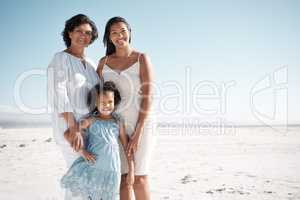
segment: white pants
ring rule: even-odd
[[[66,144],[68,145],[63,144],[65,145],[60,145],[64,158],[66,162],[67,168],[69,169],[73,163],[79,156],[79,154],[72,149],[70,145]],[[81,197],[76,197],[72,196],[71,192],[68,190],[66,191],[65,192],[65,196],[64,200],[88,200]]]

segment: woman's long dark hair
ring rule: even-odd
[[[120,17],[114,17],[110,19],[109,20],[106,25],[105,30],[104,36],[103,37],[103,41],[104,45],[106,48],[106,54],[107,56],[112,54],[115,53],[116,49],[113,43],[111,42],[110,37],[110,31],[111,27],[113,24],[121,22],[125,24],[126,25],[129,32],[130,33],[129,38],[129,42],[131,42],[131,28],[129,24],[124,18]]]

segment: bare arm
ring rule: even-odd
[[[84,144],[78,149],[78,153],[87,161],[95,162],[96,160],[96,156],[89,152],[85,149]],[[83,133],[84,135],[84,130],[88,128],[92,122],[92,119],[90,118],[88,118],[81,121],[78,127],[78,132],[76,133],[80,133],[82,138]],[[64,137],[70,142],[72,142],[72,135],[69,129],[67,129],[64,133]]]
[[[141,89],[140,87],[141,96],[142,100],[141,101],[140,108],[137,121],[134,132],[131,137],[127,149],[128,152],[132,152],[130,151],[136,152],[139,144],[140,142],[142,131],[143,130],[145,121],[149,113],[152,101],[152,80],[153,82],[152,66],[149,59],[146,55],[142,54],[141,56],[140,63],[140,69]]]
[[[73,114],[67,113],[62,113],[64,114],[64,118],[67,122],[68,119],[70,122],[69,128],[64,132],[64,136],[65,138],[71,145],[76,151],[78,151],[83,148],[84,144],[82,136],[83,132],[83,130],[89,127],[91,123],[91,119],[89,118],[82,120],[79,125],[75,120],[74,116],[71,115]],[[79,137],[79,144],[75,141],[74,143],[74,138],[77,138],[75,137]],[[74,148],[75,147],[77,148]]]
[[[123,147],[124,151],[125,152],[128,163],[129,169],[129,173],[133,173],[134,168],[133,157],[132,152],[128,152],[127,153],[126,148],[128,144],[128,137],[126,133],[124,124],[122,123],[120,123],[120,141]]]
[[[104,65],[104,64],[106,61],[107,57],[106,56],[102,58],[101,58],[98,65],[97,70],[96,70],[99,77],[103,82],[103,77],[102,72]]]
[[[78,128],[78,124],[75,119],[74,114],[71,112],[65,112],[58,114],[63,117],[68,126],[68,128],[77,130]]]
[[[136,130],[140,135],[140,130],[144,127],[144,123],[149,113],[149,110],[151,106],[152,101],[153,73],[152,69],[152,65],[148,56],[144,54],[142,54],[140,60],[140,69],[141,89],[140,87],[141,92],[141,96],[142,98],[139,113],[137,122],[136,126]]]

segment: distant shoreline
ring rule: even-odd
[[[13,129],[18,128],[16,129],[27,128],[52,128],[52,127],[51,123],[0,123],[0,129]]]
[[[272,125],[249,124],[229,125],[216,125],[212,124],[209,126],[204,126],[203,124],[201,125],[197,123],[187,123],[167,122],[158,122],[157,124],[157,128],[162,128],[160,129],[169,128],[210,128],[216,127],[233,128],[250,128],[271,127],[289,127],[287,128],[294,127],[300,127],[300,124],[290,124],[286,125],[282,124]],[[0,129],[12,129],[33,128],[52,128],[52,126],[51,122],[46,122],[40,123],[36,122],[32,123],[24,123],[0,122]]]

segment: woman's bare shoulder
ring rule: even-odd
[[[100,58],[98,65],[98,67],[101,66],[103,66],[107,59],[107,56],[102,56],[104,57]]]
[[[105,57],[102,57],[99,61],[97,69],[98,74],[102,74],[99,72],[101,72],[103,68],[105,63],[106,63],[107,57],[108,56],[103,56]]]

